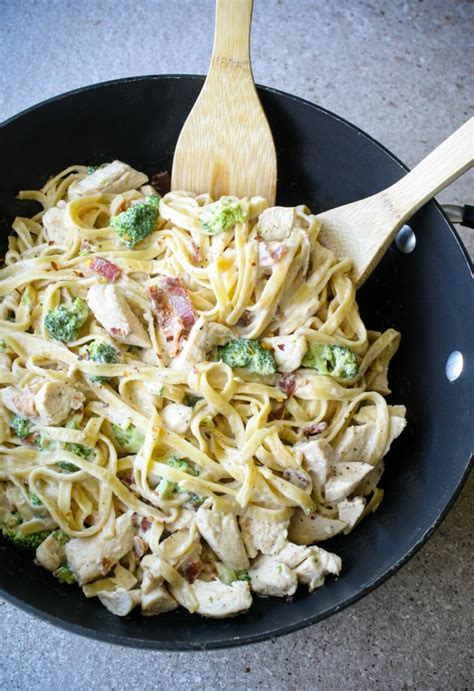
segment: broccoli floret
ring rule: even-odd
[[[231,569],[226,566],[222,563],[218,563],[216,566],[219,579],[227,585],[231,585],[235,581],[241,580],[245,581],[250,582],[250,578],[247,571],[243,570],[237,570]]]
[[[203,231],[210,235],[216,235],[224,232],[230,229],[237,223],[246,221],[248,217],[248,212],[239,201],[224,196],[218,201],[205,206],[200,213],[200,224]]]
[[[56,464],[61,468],[61,469],[66,471],[67,472],[76,472],[80,470],[80,468],[74,464],[70,462],[65,461],[61,461]]]
[[[195,477],[199,476],[199,471],[186,461],[176,456],[172,456],[168,458],[166,463],[171,467],[181,470],[186,473]]]
[[[156,489],[162,500],[166,500],[171,499],[174,494],[178,491],[178,486],[175,482],[162,478],[159,483]]]
[[[225,345],[218,347],[218,358],[228,365],[233,368],[246,368],[249,372],[261,375],[269,375],[276,372],[276,363],[273,354],[270,350],[264,348],[259,341],[248,339],[240,338],[231,341]]]
[[[89,311],[87,304],[81,298],[76,298],[71,303],[63,304],[48,312],[45,318],[45,327],[49,334],[53,339],[65,342],[75,340],[88,317]]]
[[[199,495],[193,492],[192,491],[189,495],[188,501],[196,508],[200,507],[204,502],[205,501],[205,497]]]
[[[160,495],[162,499],[170,499],[175,493],[180,492],[179,484],[175,482],[162,478],[157,487],[157,491]],[[166,463],[171,467],[181,470],[194,477],[199,476],[199,471],[186,461],[174,455],[167,459]]]
[[[53,575],[62,583],[66,584],[71,585],[76,583],[76,579],[70,568],[66,563],[54,571]]]
[[[19,438],[24,439],[29,436],[32,432],[33,427],[33,423],[29,420],[25,418],[15,414],[10,418],[10,426]]]
[[[86,460],[91,460],[94,455],[93,449],[87,446],[81,444],[70,442],[72,443],[66,443],[65,448],[69,452],[73,453]],[[81,429],[76,419],[72,419],[67,423],[66,427],[77,430]],[[80,469],[72,463],[63,462],[67,465],[71,465],[76,469]]]
[[[160,197],[157,195],[149,195],[144,202],[140,202],[131,206],[126,210],[111,218],[110,224],[127,247],[132,248],[149,235],[155,229],[159,213],[159,205]]]
[[[105,341],[98,341],[96,340],[89,344],[86,349],[92,361],[101,364],[117,364],[119,361],[119,353],[115,348]],[[106,376],[96,375],[89,375],[90,380],[94,382],[102,383],[110,378]]]
[[[39,497],[36,494],[29,492],[28,495],[30,503],[33,507],[39,507],[43,506],[43,504]]]
[[[340,378],[352,378],[357,375],[359,368],[357,357],[353,351],[343,346],[327,344],[311,344],[301,364],[305,367],[313,368],[324,374]]]
[[[58,529],[58,530],[53,531],[52,535],[57,541],[60,545],[64,545],[68,543],[70,539],[70,537],[63,531]]]
[[[0,530],[7,529],[12,529],[16,527],[21,524],[22,520],[20,516],[17,512],[12,512],[7,510],[3,510],[1,515],[0,524]]]
[[[81,444],[73,443],[66,443],[65,448],[69,452],[73,453],[86,460],[90,460],[93,456],[94,453],[92,448],[86,446]]]
[[[2,530],[3,536],[14,543],[16,547],[23,549],[34,550],[47,538],[51,531],[40,531],[26,535],[19,531],[17,527],[3,527]]]
[[[128,453],[138,453],[143,445],[145,438],[143,434],[139,429],[132,425],[131,425],[125,430],[115,424],[111,424],[112,431],[119,445]]]

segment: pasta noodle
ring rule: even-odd
[[[6,536],[17,540],[45,531],[36,552],[38,562],[62,578],[78,581],[87,597],[97,596],[115,614],[124,615],[140,602],[143,614],[159,614],[180,605],[206,616],[229,616],[250,607],[252,592],[265,595],[291,595],[299,582],[318,588],[328,573],[339,574],[341,560],[318,545],[329,536],[348,531],[381,501],[380,479],[384,456],[405,425],[405,409],[386,404],[388,365],[401,339],[396,330],[367,331],[359,314],[349,260],[340,259],[318,242],[319,222],[306,206],[272,208],[260,197],[214,201],[209,196],[170,191],[158,201],[152,229],[134,244],[122,236],[114,219],[144,217],[158,197],[144,175],[117,161],[91,173],[83,165],[71,166],[48,181],[40,191],[22,191],[18,198],[38,202],[41,208],[32,218],[15,218],[0,278],[0,390],[0,516]],[[61,306],[71,311],[79,298],[88,307],[83,321],[69,339],[59,339],[50,322]],[[230,364],[223,351],[237,339],[272,364],[268,372]],[[218,232],[209,232],[205,216],[227,210],[232,221]],[[348,374],[331,368],[328,354],[350,358],[355,368]],[[97,342],[114,358],[93,358]],[[327,357],[322,367],[311,361],[312,352]]]

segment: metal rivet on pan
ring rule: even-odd
[[[445,371],[447,379],[452,382],[459,378],[462,372],[463,368],[463,356],[461,352],[457,351],[453,351],[449,356],[446,363]]]
[[[400,230],[397,235],[395,241],[397,248],[403,253],[408,254],[412,252],[415,248],[416,244],[416,237],[413,231],[410,226],[404,225]]]

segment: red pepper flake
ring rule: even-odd
[[[285,349],[285,344],[278,344],[277,347],[282,351],[286,350]]]

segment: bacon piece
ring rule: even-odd
[[[148,293],[156,323],[161,330],[166,341],[170,343],[170,356],[174,356],[178,352],[180,339],[187,336],[196,321],[196,314],[188,293],[180,278],[166,276],[159,279],[157,285],[149,288]]]
[[[146,531],[150,529],[152,525],[152,521],[149,519],[145,517],[146,518],[143,518],[141,522],[141,526],[142,530]]]
[[[95,257],[91,264],[91,269],[105,278],[110,282],[114,282],[120,277],[121,271],[117,266],[108,260],[100,257]]]
[[[147,543],[139,536],[133,536],[133,551],[137,558],[141,558],[147,552],[149,547]]]
[[[181,319],[187,333],[196,321],[196,314],[188,293],[185,288],[180,278],[169,277],[165,277],[159,280],[159,286],[166,292],[174,310],[176,315]]]
[[[279,262],[287,252],[287,246],[283,243],[275,243],[269,242],[271,243],[267,243],[267,251],[268,253],[275,263]]]
[[[251,321],[251,313],[247,310],[245,310],[240,317],[237,322],[237,327],[245,327],[249,325]]]
[[[184,563],[180,570],[182,574],[188,583],[192,584],[196,579],[200,572],[202,567],[202,563],[200,559],[191,560]]]
[[[150,299],[155,320],[159,328],[165,329],[171,325],[173,320],[173,311],[172,306],[165,292],[160,288],[153,286],[148,289],[148,295]]]
[[[277,387],[286,394],[289,399],[294,393],[296,389],[298,378],[297,376],[291,373],[281,373],[276,382]]]
[[[303,429],[303,434],[308,437],[309,436],[313,436],[317,435],[321,433],[327,429],[327,423],[323,421],[318,423],[312,423],[304,428]]]

